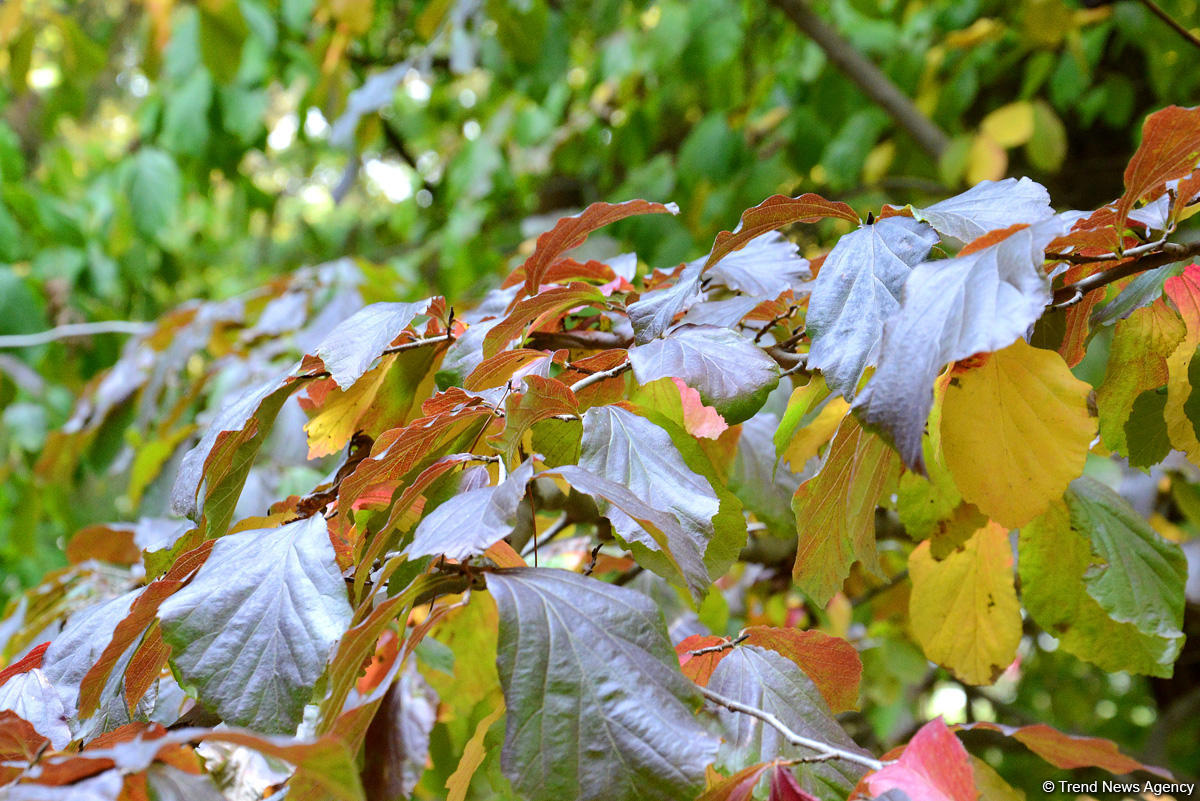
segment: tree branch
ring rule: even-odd
[[[1183,25],[1172,17],[1153,0],[1140,0],[1141,4],[1145,7],[1152,13],[1157,16],[1177,33],[1195,47],[1200,48],[1200,38],[1198,38],[1188,29]]]
[[[879,770],[884,767],[884,763],[876,759],[836,747],[830,744],[803,736],[794,732],[773,714],[725,697],[706,687],[696,687],[706,699],[728,709],[755,717],[779,731],[790,744],[816,751],[822,758],[833,759],[840,759],[860,765],[872,770]]]
[[[600,382],[620,375],[632,367],[630,361],[625,361],[616,366],[607,370],[594,373],[576,382],[569,387],[574,394],[587,387]]]
[[[795,25],[820,47],[832,63],[857,85],[870,99],[878,105],[928,153],[938,159],[949,146],[949,138],[944,131],[920,111],[910,99],[877,67],[862,55],[834,29],[809,8],[805,0],[770,0],[773,4],[785,13]]]
[[[33,334],[0,336],[0,348],[23,348],[39,346],[55,341],[75,337],[89,337],[101,334],[115,333],[122,334],[141,334],[149,331],[154,327],[150,323],[119,321],[103,321],[79,324],[69,324]]]
[[[1185,244],[1163,243],[1159,252],[1149,254],[1118,265],[1108,270],[1096,273],[1055,291],[1051,305],[1057,307],[1070,306],[1090,292],[1126,277],[1144,272],[1200,254],[1200,240]]]

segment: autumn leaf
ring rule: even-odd
[[[1184,320],[1185,332],[1177,347],[1167,356],[1168,390],[1164,414],[1171,442],[1174,447],[1185,452],[1192,463],[1200,462],[1200,439],[1197,435],[1195,425],[1189,417],[1185,407],[1194,390],[1189,375],[1190,365],[1200,343],[1200,264],[1191,264],[1185,268],[1183,274],[1166,279],[1164,291]]]
[[[898,467],[895,453],[878,437],[866,431],[853,416],[847,416],[835,436],[820,472],[797,490],[792,503],[796,517],[799,542],[793,573],[793,580],[820,605],[824,606],[841,587],[853,563],[859,561],[869,573],[880,574],[875,547],[875,507],[887,483],[894,479]]]
[[[963,497],[998,522],[1013,528],[1024,525],[1046,509],[1081,472],[1096,428],[1086,406],[1090,386],[1074,377],[1060,356],[1052,351],[1035,349],[1019,339],[1010,346],[986,357],[981,366],[955,372],[946,391],[941,423],[942,451],[955,483]]]
[[[871,794],[877,796],[893,789],[901,790],[912,801],[975,801],[977,794],[970,757],[964,748],[940,717],[922,726],[905,747],[900,757],[893,763],[866,777],[865,782]]]
[[[1169,180],[1181,178],[1192,172],[1200,158],[1200,107],[1186,108],[1170,106],[1147,116],[1142,129],[1142,142],[1128,164],[1124,173],[1125,191],[1118,203],[1115,228],[1121,230],[1130,211],[1142,200]]]
[[[816,194],[808,193],[795,198],[775,194],[742,214],[740,225],[735,232],[723,231],[717,235],[704,269],[710,269],[728,254],[745,246],[761,235],[793,223],[804,222],[809,223],[828,218],[835,218],[858,224],[859,218],[847,203],[830,201]]]
[[[1006,529],[991,522],[940,561],[934,558],[930,540],[923,541],[909,556],[909,569],[913,586],[909,607],[912,629],[929,659],[946,667],[965,682],[978,685],[991,684],[1014,659],[1021,635],[1021,617],[1013,581],[1012,552]]]

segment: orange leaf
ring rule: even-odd
[[[745,643],[773,650],[795,662],[814,683],[835,714],[857,708],[859,684],[862,676],[862,663],[854,646],[842,639],[820,631],[754,626],[747,629]]]
[[[705,271],[730,253],[740,249],[758,236],[790,224],[799,222],[810,223],[827,218],[842,219],[856,224],[860,222],[858,216],[848,204],[838,201],[830,201],[814,193],[808,193],[795,198],[784,195],[773,195],[758,205],[742,213],[740,228],[735,232],[723,231],[718,234],[705,266]]]
[[[566,286],[555,286],[517,303],[504,319],[486,333],[483,344],[484,358],[491,358],[502,350],[512,340],[522,334],[526,327],[531,325],[533,329],[556,322],[576,307],[588,305],[605,305],[606,297],[596,288],[580,281]]]
[[[13,676],[41,667],[44,654],[50,643],[48,641],[37,646],[31,650],[22,658],[0,672],[0,686]]]
[[[750,801],[755,787],[764,772],[772,767],[774,763],[769,762],[752,765],[717,783],[696,799],[696,801]]]
[[[1124,175],[1126,191],[1118,202],[1116,226],[1118,230],[1123,228],[1128,214],[1138,202],[1160,189],[1166,181],[1185,177],[1196,168],[1200,155],[1200,107],[1185,108],[1170,106],[1148,116],[1144,122],[1142,142],[1127,166]]]
[[[1112,741],[1101,738],[1070,735],[1043,724],[1015,727],[983,721],[955,727],[963,730],[976,729],[987,729],[1014,738],[1050,764],[1061,769],[1072,769],[1088,767],[1098,767],[1117,775],[1125,775],[1139,770],[1149,772],[1170,779],[1171,775],[1161,768],[1145,764],[1123,754]]]
[[[698,654],[691,652],[729,643],[727,638],[711,635],[691,635],[676,645],[675,649],[679,659],[681,671],[699,686],[706,686],[717,665],[730,648]]]
[[[592,204],[579,214],[560,219],[552,229],[539,236],[533,253],[520,268],[525,272],[525,290],[528,295],[536,295],[546,272],[562,253],[582,244],[592,231],[612,223],[635,215],[664,213],[677,214],[679,209],[674,203],[664,204],[638,199],[619,203],[598,202]]]

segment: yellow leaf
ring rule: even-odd
[[[361,378],[346,390],[332,388],[324,399],[319,412],[303,427],[308,436],[309,459],[319,458],[336,452],[345,446],[354,435],[358,421],[373,403],[395,356],[390,354],[384,358],[379,365]]]
[[[448,791],[447,801],[462,801],[466,798],[473,776],[486,755],[483,740],[492,724],[505,712],[504,706],[500,706],[480,721],[470,739],[465,746],[458,765],[452,775],[447,779],[445,786]]]
[[[1200,462],[1200,441],[1197,437],[1194,426],[1186,412],[1185,406],[1193,391],[1189,375],[1190,365],[1200,344],[1200,268],[1193,264],[1186,267],[1183,274],[1168,278],[1164,286],[1165,293],[1175,306],[1183,320],[1186,330],[1182,340],[1167,359],[1168,392],[1164,415],[1171,444],[1176,448],[1183,451],[1194,464]]]
[[[909,569],[913,587],[909,607],[912,631],[929,659],[951,670],[959,679],[971,684],[991,684],[1014,659],[1021,636],[1022,623],[1012,575],[1012,551],[1006,529],[991,521],[941,561],[933,558],[930,540],[922,542],[909,556]]]
[[[800,472],[811,458],[817,455],[818,451],[834,434],[849,411],[849,404],[841,397],[835,397],[830,399],[810,424],[802,428],[798,429],[782,454],[783,459],[787,461],[794,472]]]
[[[1035,117],[1033,104],[1028,101],[1018,101],[1001,107],[988,114],[981,123],[981,131],[1001,147],[1010,148],[1021,146],[1030,140],[1034,133]]]
[[[968,184],[973,185],[985,180],[999,180],[1003,178],[1007,169],[1008,160],[1006,151],[989,136],[984,134],[975,137],[968,152],[965,175]]]
[[[1011,528],[1022,526],[1043,512],[1082,473],[1087,453],[1096,431],[1096,423],[1089,415],[1087,401],[1091,386],[1074,378],[1059,353],[1032,347],[1020,339],[1006,349],[990,354],[982,365],[956,375],[947,388],[941,424],[942,448],[947,466],[963,498],[972,503],[991,518]]]

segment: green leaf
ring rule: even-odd
[[[167,98],[164,110],[160,143],[167,149],[176,154],[198,158],[203,156],[208,145],[210,136],[208,113],[214,96],[212,79],[206,70],[200,69],[190,74]]]
[[[1117,622],[1133,623],[1142,633],[1168,638],[1180,636],[1184,606],[1184,587],[1187,577],[1187,562],[1178,545],[1166,541],[1116,492],[1091,478],[1083,477],[1074,481],[1065,497],[1069,509],[1072,528],[1089,536],[1096,557],[1084,576],[1087,591]]]
[[[243,45],[248,34],[248,27],[236,0],[211,0],[198,5],[199,22],[198,37],[201,56],[208,71],[221,83],[231,83],[237,75],[241,61]]]
[[[675,329],[663,338],[630,348],[629,357],[637,382],[644,384],[665,377],[678,378],[698,392],[705,405],[714,407],[730,426],[749,419],[762,407],[771,391],[779,384],[779,369],[775,362],[753,343],[731,330],[707,326],[683,325]]]
[[[676,656],[668,641],[661,610],[641,593],[560,570],[519,569],[488,573],[486,585],[496,600],[500,616],[498,668],[507,706],[506,735],[502,755],[502,768],[518,792],[532,801],[646,801],[691,798],[703,790],[705,770],[716,754],[717,742],[693,717],[700,700],[697,688],[680,673]]]
[[[173,221],[178,212],[181,193],[181,178],[179,170],[174,161],[168,154],[156,148],[147,147],[139,150],[132,160],[128,180],[129,201],[135,227],[142,236],[152,239]]]
[[[1180,633],[1158,635],[1143,633],[1135,624],[1115,621],[1089,592],[1084,582],[1085,574],[1093,562],[1092,548],[1087,532],[1073,529],[1066,503],[1060,501],[1051,506],[1044,514],[1020,530],[1018,563],[1023,604],[1036,623],[1058,640],[1065,651],[1111,672],[1121,671],[1169,677],[1184,640]]]
[[[162,604],[158,613],[165,642],[172,646],[172,663],[183,683],[194,688],[202,702],[228,723],[268,733],[294,733],[334,645],[349,627],[352,611],[324,518],[320,514],[276,528],[247,531],[220,538],[192,581]]]

